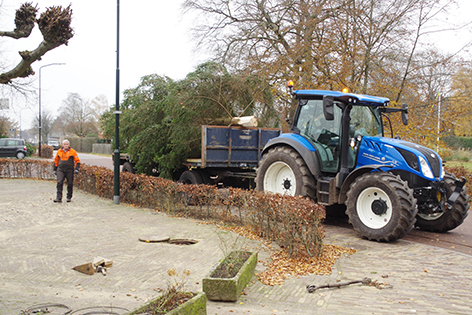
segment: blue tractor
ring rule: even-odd
[[[257,170],[256,183],[257,190],[299,196],[306,196],[327,207],[327,211],[337,205],[345,205],[346,213],[354,229],[365,239],[390,242],[403,237],[415,226],[427,231],[446,232],[459,226],[468,215],[469,199],[465,186],[465,179],[459,180],[452,174],[445,172],[441,158],[435,151],[420,145],[397,139],[384,137],[383,119],[390,122],[386,113],[401,112],[404,125],[408,122],[408,110],[405,104],[402,108],[389,108],[389,98],[321,90],[300,90],[292,92],[298,104],[291,126],[291,133],[284,133],[268,142],[262,152],[262,159]]]

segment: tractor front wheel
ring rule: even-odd
[[[435,214],[426,214],[418,213],[417,217],[416,226],[423,230],[442,233],[453,229],[460,225],[468,215],[469,203],[469,196],[466,190],[466,186],[464,186],[455,202],[450,209],[446,209],[444,212]],[[449,198],[456,188],[456,178],[454,174],[446,172],[444,178],[446,193],[446,198]]]
[[[348,193],[346,205],[346,212],[353,227],[362,237],[371,240],[390,242],[401,238],[407,234],[413,227],[415,222],[415,217],[417,213],[416,200],[413,195],[413,190],[399,177],[387,172],[371,172],[363,175],[355,180]]]

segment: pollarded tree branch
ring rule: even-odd
[[[49,51],[63,44],[67,45],[69,39],[73,37],[73,31],[70,26],[71,22],[72,10],[69,6],[63,9],[61,6],[48,8],[40,17],[37,21],[41,32],[43,36],[43,40],[35,50],[31,51],[25,51],[19,52],[21,60],[13,69],[0,75],[0,84],[10,84],[12,79],[19,78],[24,78],[34,74],[31,65],[35,61],[40,60],[43,55]],[[19,34],[20,25],[24,25],[23,29],[27,29],[26,25],[30,26],[29,34],[34,26],[34,22],[29,24],[25,19],[20,22],[19,16],[25,17],[28,21],[31,20],[31,15],[17,13],[25,7],[33,8],[31,4],[25,3],[17,12],[15,22],[17,26],[14,32],[10,32],[10,34],[15,33]],[[9,32],[0,32],[0,35],[14,37],[12,38],[28,37],[29,35],[17,37],[5,34]],[[35,10],[34,17],[36,12]]]
[[[44,38],[44,40],[56,46],[54,48],[63,44],[67,45],[69,39],[73,37],[73,31],[70,26],[71,22],[72,10],[69,6],[63,10],[61,6],[56,7],[54,6],[47,9],[46,12],[42,13],[40,17],[37,21],[41,32]]]
[[[16,27],[14,31],[0,31],[0,36],[11,37],[16,39],[28,37],[30,35],[35,23],[36,19],[36,14],[38,10],[37,7],[32,5],[32,3],[25,3],[17,10],[15,18],[15,23]]]

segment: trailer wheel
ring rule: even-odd
[[[315,200],[315,180],[313,176],[309,171],[305,162],[297,152],[289,147],[283,146],[279,146],[269,150],[263,157],[257,171],[256,182],[256,189],[259,191],[266,191],[294,196],[304,196]]]
[[[128,172],[134,174],[135,172],[135,171],[131,163],[127,162],[125,162],[122,167],[122,172]]]
[[[353,227],[362,237],[371,240],[391,242],[396,240],[404,236],[413,228],[415,221],[415,217],[417,213],[416,200],[413,195],[413,190],[399,177],[387,172],[371,172],[363,175],[356,179],[348,192],[346,204],[347,206],[346,212]]]
[[[202,179],[202,183],[208,185],[212,184],[211,183],[211,180],[210,175],[204,170],[200,169],[195,171],[198,172]]]
[[[416,226],[423,230],[442,233],[453,229],[462,224],[467,215],[470,206],[468,202],[470,197],[467,193],[467,188],[464,186],[456,201],[451,208],[442,213],[436,214],[428,214],[418,213],[417,217]],[[446,172],[444,177],[446,193],[446,198],[449,198],[456,188],[455,182],[457,177],[453,174]]]
[[[184,184],[204,184],[203,179],[200,173],[196,170],[185,170],[181,175],[178,181]]]

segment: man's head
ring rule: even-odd
[[[63,149],[66,150],[70,149],[70,142],[68,140],[64,140],[63,143]]]

